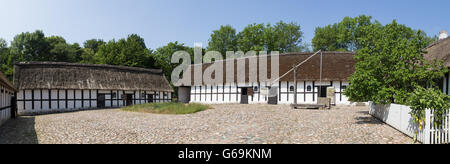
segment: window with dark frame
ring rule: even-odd
[[[255,86],[253,90],[255,91],[253,92],[258,92],[259,90],[259,88]]]
[[[289,88],[290,92],[294,92],[295,89],[294,86],[290,86],[290,90]]]
[[[344,85],[342,86],[342,90],[344,90],[348,88],[346,87],[348,86]]]
[[[116,98],[117,96],[117,94],[113,92],[111,96],[113,97],[111,98]]]
[[[311,92],[312,91],[312,87],[313,86],[309,85],[307,87],[307,92]]]

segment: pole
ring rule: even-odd
[[[271,87],[275,82],[279,82],[282,78],[286,76],[295,69],[292,69],[288,71],[284,74],[275,80],[270,83]],[[295,66],[297,66],[298,67],[302,65],[308,61],[313,57],[322,52],[320,49],[319,51],[318,51],[299,64]]]
[[[323,74],[322,76],[323,70],[323,52],[321,52],[320,59],[320,82],[321,88],[320,86],[319,91],[320,95],[322,92],[322,87],[323,89],[322,84],[322,78]]]
[[[298,67],[294,65],[293,67],[294,69],[294,104],[296,105],[298,104],[297,99],[297,95],[298,91],[297,93],[298,88],[297,85],[297,81]]]

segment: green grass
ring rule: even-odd
[[[162,114],[190,114],[195,113],[209,109],[211,109],[211,107],[207,105],[198,104],[192,103],[194,104],[175,103],[174,102],[170,103],[154,103],[135,105],[127,107],[122,108],[120,109],[124,111],[135,112],[149,113]]]

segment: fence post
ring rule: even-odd
[[[425,111],[425,121],[423,125],[424,129],[424,139],[423,144],[430,144],[430,111],[431,110],[427,109]]]

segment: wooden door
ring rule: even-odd
[[[149,103],[153,103],[154,101],[153,100],[153,96],[155,95],[151,94],[147,94],[147,102]]]
[[[127,94],[126,97],[126,106],[130,106],[133,105],[133,95],[131,94]]]
[[[105,108],[105,94],[98,94],[97,97],[97,108]]]
[[[248,88],[241,88],[241,102],[239,103],[244,104],[249,104],[248,99]]]

